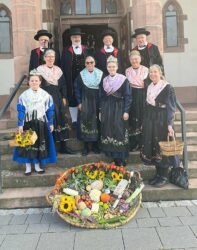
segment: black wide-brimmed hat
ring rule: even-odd
[[[107,29],[105,30],[101,33],[101,37],[102,39],[106,36],[112,36],[114,40],[115,38],[116,33],[112,30],[111,29]]]
[[[132,38],[136,38],[137,35],[144,34],[148,36],[149,34],[150,36],[150,32],[148,31],[144,28],[139,28],[135,29],[135,32],[132,36]]]
[[[45,36],[49,37],[50,40],[52,38],[52,34],[47,31],[49,30],[40,30],[38,31],[37,32],[37,33],[34,37],[34,39],[38,41],[39,37],[41,36]]]
[[[82,32],[80,28],[76,27],[71,27],[73,28],[70,28],[69,34],[70,36],[75,35],[82,35],[86,34]]]

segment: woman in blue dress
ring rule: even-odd
[[[40,164],[45,165],[49,163],[56,163],[56,155],[54,143],[52,133],[54,129],[53,123],[54,109],[53,99],[47,92],[40,88],[42,78],[36,70],[30,71],[29,80],[29,84],[30,88],[22,93],[19,98],[17,106],[18,116],[18,127],[19,133],[30,129],[33,131],[35,131],[38,137],[34,145],[29,146],[25,147],[16,147],[14,151],[13,160],[22,163],[26,164],[25,176],[31,175],[31,164],[35,164],[35,171],[39,174],[44,174],[44,169],[40,168]]]

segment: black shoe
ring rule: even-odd
[[[44,174],[45,172],[45,170],[41,169],[43,170],[37,171],[36,170],[34,171],[38,174]]]
[[[87,147],[83,147],[85,148],[82,150],[82,156],[87,156],[89,152],[88,148]]]
[[[93,148],[92,151],[96,154],[100,154],[100,152],[99,148]]]
[[[155,166],[156,170],[156,172],[153,178],[148,181],[149,186],[150,185],[154,185],[158,180],[160,176],[160,170],[158,166]]]
[[[63,149],[60,149],[59,153],[62,154],[76,154],[76,152],[71,149],[67,147]]]
[[[30,176],[31,174],[31,172],[28,172],[23,174],[26,176]]]
[[[169,183],[168,178],[160,176],[157,180],[153,185],[155,187],[160,188],[164,186]]]
[[[169,183],[168,178],[168,168],[158,168],[159,173],[159,177],[155,183],[154,186],[155,187],[159,188],[164,186],[165,185]]]
[[[160,177],[157,173],[153,178],[148,181],[149,186],[150,185],[153,185],[157,182]]]

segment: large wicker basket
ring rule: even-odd
[[[73,219],[73,217],[66,213],[61,212],[59,209],[56,209],[57,214],[66,222],[74,226],[80,227],[83,228],[101,229],[102,228],[106,229],[115,228],[127,223],[135,216],[137,212],[140,207],[142,200],[142,196],[141,191],[143,187],[143,183],[141,183],[140,187],[134,191],[133,196],[133,197],[130,201],[130,208],[128,212],[127,211],[127,215],[124,219],[124,220],[115,221],[114,223],[103,223],[101,224],[97,222],[83,221],[77,221]],[[48,202],[50,205],[54,205],[56,195],[60,195],[60,191],[59,193],[52,191],[46,194],[46,198]],[[66,170],[62,176],[63,176],[67,175],[69,170]],[[139,179],[140,178],[140,174],[137,172],[134,173],[138,175]],[[81,167],[83,166],[79,166],[78,168]],[[134,194],[135,192],[136,194],[136,195]]]
[[[160,150],[161,155],[169,157],[168,156],[182,155],[183,154],[183,150],[184,144],[182,141],[175,140],[175,138],[173,135],[173,141],[171,141],[170,142],[169,137],[168,135],[167,141],[163,141],[159,142]]]

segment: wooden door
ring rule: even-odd
[[[129,53],[131,49],[131,14],[129,11],[122,19],[120,23],[120,42],[121,48],[123,55],[124,64],[124,68],[126,68],[130,65],[129,60]]]

